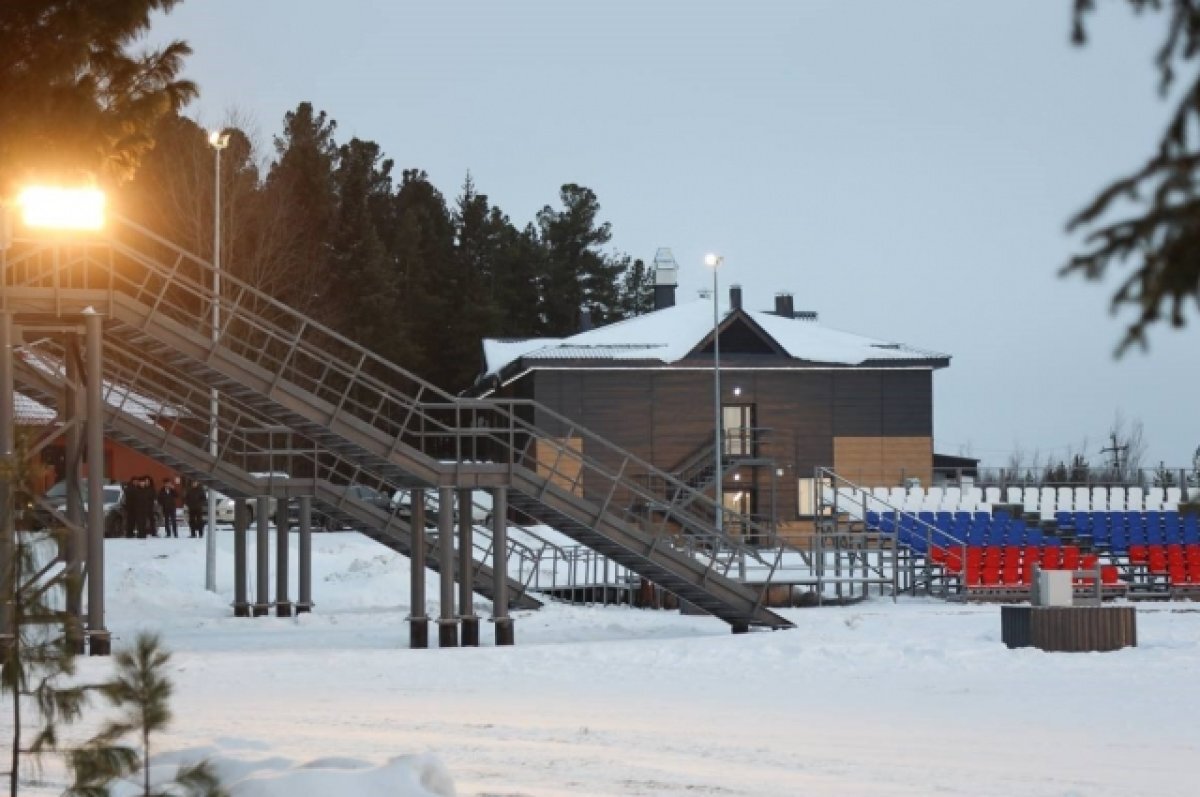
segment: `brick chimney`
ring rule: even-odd
[[[730,286],[729,295],[730,306],[731,310],[740,310],[742,307],[742,286],[735,284]]]

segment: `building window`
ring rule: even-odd
[[[798,485],[798,516],[808,518],[815,517],[819,503],[815,490],[817,486],[818,479],[810,477],[803,477],[797,479]],[[832,485],[831,479],[827,478],[819,479],[824,489],[831,489]],[[824,512],[828,515],[828,509]]]

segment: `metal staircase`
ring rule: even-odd
[[[52,317],[80,314],[89,306],[106,318],[105,336],[135,374],[139,364],[154,363],[194,396],[216,387],[224,396],[275,425],[286,426],[355,471],[403,486],[507,487],[512,505],[628,566],[633,571],[737,627],[789,627],[791,623],[762,605],[773,565],[740,540],[718,532],[700,513],[716,513],[712,500],[550,410],[528,401],[459,400],[225,274],[220,303],[225,324],[215,331],[205,323],[212,301],[211,266],[138,226],[123,222],[101,246],[45,247],[6,257],[5,304],[23,316]],[[650,528],[626,506],[658,499],[638,482],[646,474],[681,492],[696,511],[667,507],[663,520],[688,529],[686,541]],[[758,559],[768,576],[752,588],[735,580],[729,562]]]
[[[205,403],[197,401],[197,391],[169,388],[169,375],[148,363],[133,372],[121,366],[122,357],[109,357],[105,426],[108,436],[188,477],[234,498],[253,499],[267,489],[251,474],[256,468],[273,472],[281,461],[310,475],[306,478],[290,478],[272,483],[269,490],[279,498],[309,495],[323,513],[357,529],[369,537],[405,556],[412,554],[412,537],[408,519],[357,498],[349,486],[370,477],[347,468],[328,452],[319,453],[310,445],[291,448],[281,454],[255,440],[254,429],[262,429],[266,419],[257,418],[229,401],[219,423],[219,439],[225,441],[223,457],[215,460],[209,453],[207,438],[209,427]],[[58,353],[51,354],[47,345],[17,360],[15,374],[23,392],[47,406],[55,404],[65,380]],[[543,604],[528,593],[532,558],[521,543],[508,541],[510,569],[529,573],[522,582],[509,577],[509,598],[513,608],[536,609]],[[473,540],[476,552],[472,582],[474,591],[490,599],[493,595],[493,570],[484,562],[491,558],[491,535],[486,527],[477,527]],[[151,388],[156,400],[170,407],[177,421],[166,428],[139,418],[126,403],[140,403]],[[439,549],[426,540],[425,561],[429,568],[440,573]],[[376,480],[370,486],[391,495],[398,487]]]
[[[814,548],[825,552],[815,558],[828,571],[831,553],[838,579],[845,572],[853,573],[858,566],[872,583],[892,581],[895,591],[951,598],[963,593],[961,569],[966,557],[965,541],[874,494],[868,489],[843,478],[831,469],[819,468],[816,472],[818,526],[822,526],[814,536]],[[935,549],[951,552],[947,560],[936,561],[929,553]],[[879,515],[878,522],[869,522],[870,514]],[[956,561],[958,569],[947,565],[948,560]]]

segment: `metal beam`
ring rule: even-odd
[[[421,489],[414,489],[410,496],[411,547],[410,556],[410,648],[419,649],[428,648],[428,627],[429,619],[427,614],[426,597],[425,559],[427,539],[425,525],[425,491]]]
[[[104,437],[103,428],[104,406],[102,390],[103,356],[102,319],[98,313],[85,313],[86,341],[86,386],[88,489],[87,538],[88,639],[90,655],[109,655],[111,651],[111,637],[105,625],[105,580],[103,491],[104,471]]]
[[[472,490],[467,488],[457,490],[457,504],[459,535],[459,560],[458,564],[459,600],[459,615],[462,627],[462,646],[478,647],[479,643],[479,617],[474,614],[473,571],[474,571],[473,544]]]
[[[439,495],[438,516],[439,540],[439,561],[441,566],[439,571],[441,608],[439,622],[439,647],[456,647],[458,643],[458,620],[455,613],[455,593],[454,589],[455,573],[453,508],[454,489],[449,487],[440,487],[438,491]]]

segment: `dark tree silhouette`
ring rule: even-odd
[[[1185,324],[1184,311],[1189,299],[1200,301],[1200,197],[1196,194],[1200,175],[1200,147],[1197,139],[1200,120],[1200,71],[1194,67],[1200,54],[1200,4],[1192,0],[1125,0],[1137,12],[1157,12],[1166,15],[1166,34],[1156,54],[1160,91],[1165,95],[1173,85],[1180,68],[1191,68],[1191,81],[1179,98],[1156,152],[1140,169],[1112,183],[1070,221],[1069,230],[1087,230],[1085,250],[1071,259],[1063,273],[1082,273],[1093,280],[1103,277],[1111,265],[1130,261],[1134,269],[1119,286],[1112,301],[1114,311],[1129,305],[1139,313],[1117,350],[1121,353],[1134,343],[1146,348],[1146,330],[1166,314],[1174,328]],[[1074,0],[1073,39],[1079,45],[1086,41],[1086,20],[1097,9],[1094,0]]]

